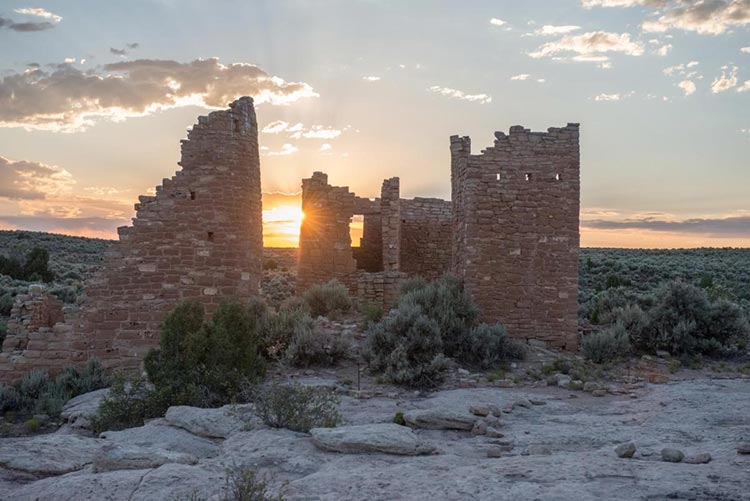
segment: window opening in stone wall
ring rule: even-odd
[[[190,191],[190,200],[195,200],[196,196],[196,195],[195,191]]]
[[[532,174],[530,173],[526,173],[525,175],[525,179],[526,181],[530,181],[532,178]]]
[[[560,181],[561,180],[561,176],[560,173],[556,173],[555,175],[555,179],[556,181]]]
[[[236,118],[233,121],[233,131],[236,132],[240,132],[240,120]]]
[[[209,231],[208,233],[207,231],[207,239],[209,242],[213,242],[214,240],[214,232]]]
[[[496,180],[499,181],[500,179],[500,173],[497,173],[496,176]]]

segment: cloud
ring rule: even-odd
[[[517,74],[519,75],[512,76],[510,79],[514,81],[524,81],[531,77],[531,75],[529,74]]]
[[[321,125],[313,125],[307,129],[302,123],[291,125],[287,122],[281,120],[277,120],[266,125],[261,131],[262,133],[273,134],[287,133],[291,138],[296,139],[304,138],[307,139],[334,139],[340,136],[344,131],[349,130],[352,126],[347,126],[343,129],[337,129],[332,127]]]
[[[52,166],[37,162],[20,160],[16,161],[0,156],[0,198],[19,200],[36,200],[43,199],[49,196],[55,196],[69,192],[75,182],[69,172],[56,166]]]
[[[57,24],[50,22],[26,22],[18,23],[9,18],[0,17],[0,28],[5,28],[19,32],[33,32],[42,31],[54,28]]]
[[[746,80],[741,86],[737,88],[737,92],[741,92],[739,93],[746,92],[750,92],[750,80]]]
[[[127,53],[127,51],[123,49],[120,49],[110,48],[110,53],[120,56],[125,56]]]
[[[319,150],[319,151],[324,152],[332,150],[332,145],[328,143],[323,143],[325,144],[322,144]]]
[[[14,10],[14,12],[25,15],[33,16],[42,18],[47,19],[54,23],[59,23],[63,18],[42,8],[20,8]]]
[[[507,22],[501,19],[497,18],[491,18],[490,23],[491,24],[495,26],[503,26],[507,24]]]
[[[712,93],[717,94],[731,89],[737,86],[738,82],[737,74],[739,69],[735,66],[722,66],[722,74],[714,79],[711,86]]]
[[[750,25],[750,1],[746,0],[582,0],[583,6],[587,8],[600,7],[623,7],[642,6],[653,9],[652,18],[642,23],[642,29],[647,32],[665,32],[672,29],[680,29],[686,31],[692,31],[702,34],[723,34],[732,28]]]
[[[740,49],[740,52],[746,54],[750,54],[750,47],[744,47]]]
[[[576,25],[561,25],[557,26],[553,25],[545,25],[538,29],[533,32],[534,35],[543,36],[553,36],[564,35],[581,29],[581,27]]]
[[[435,85],[426,89],[430,92],[436,93],[444,96],[456,99],[469,101],[473,102],[477,102],[481,104],[487,104],[492,102],[492,96],[485,94],[467,94],[460,90],[439,86]]]
[[[598,102],[602,102],[619,101],[628,97],[630,97],[627,94],[625,95],[617,93],[613,94],[608,94],[603,93],[596,95],[593,99]]]
[[[196,105],[211,108],[221,108],[242,95],[254,96],[256,104],[269,103],[276,105],[288,104],[303,98],[318,96],[309,84],[298,82],[287,82],[278,77],[269,75],[257,66],[245,63],[221,64],[217,57],[185,63],[169,60],[154,60],[144,59],[107,64],[101,70],[81,71],[70,65],[57,65],[50,71],[37,68],[3,77],[0,81],[0,127],[22,127],[30,130],[77,131],[93,124],[97,118],[116,120],[147,115],[160,110],[189,105]]]
[[[663,57],[664,56],[668,55],[671,50],[673,49],[673,45],[669,44],[666,44],[656,50],[656,54]]]
[[[683,92],[686,97],[691,95],[695,93],[697,89],[696,85],[693,81],[689,80],[684,80],[676,84]]]
[[[553,57],[561,59],[572,55],[571,59],[575,61],[604,63],[609,59],[606,53],[617,52],[632,56],[641,56],[644,52],[643,43],[632,40],[630,34],[625,33],[621,34],[601,31],[595,31],[576,35],[568,35],[554,41],[548,42],[539,47],[536,51],[529,53],[532,58],[538,58]]]
[[[362,79],[369,82],[375,82],[381,80],[381,77],[377,76],[363,76]]]
[[[742,215],[722,218],[696,218],[679,221],[669,220],[656,217],[647,217],[627,219],[620,221],[614,221],[598,219],[581,221],[581,227],[611,230],[636,229],[663,232],[668,232],[700,234],[710,237],[750,237],[750,216]]]
[[[298,152],[300,148],[298,148],[292,144],[288,143],[284,143],[279,151],[271,151],[265,154],[265,156],[286,156],[291,155]]]

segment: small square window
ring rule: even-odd
[[[211,231],[207,232],[207,239],[209,242],[213,242],[214,240],[214,232],[209,232]]]
[[[561,179],[561,175],[560,173],[556,173],[555,175],[555,179],[556,181],[560,181]]]
[[[525,175],[525,179],[526,181],[530,181],[532,178],[532,174],[530,173],[526,173]]]
[[[196,195],[195,191],[190,191],[190,200],[194,200],[196,199]]]

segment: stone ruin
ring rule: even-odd
[[[58,303],[38,299],[43,293],[33,292],[30,298],[19,298],[0,357],[0,381],[16,379],[29,370],[42,368],[56,371],[92,357],[98,357],[106,367],[128,370],[138,369],[147,351],[158,346],[161,322],[179,302],[198,299],[211,311],[223,300],[243,301],[258,295],[262,271],[262,217],[257,123],[252,98],[244,97],[231,104],[228,110],[214,112],[199,118],[182,143],[181,170],[158,186],[154,196],[140,196],[132,226],[118,228],[119,240],[109,248],[99,271],[87,281],[80,309],[63,323]],[[17,322],[28,310],[32,318],[46,318],[43,328],[35,330],[37,321]]]
[[[541,341],[559,349],[576,350],[580,191],[578,123],[540,133],[514,125],[508,135],[497,131],[494,145],[472,156],[469,137],[450,137],[452,201],[429,198],[401,199],[399,177],[384,180],[379,199],[361,198],[344,187],[330,186],[326,173],[316,172],[302,183],[303,220],[298,249],[297,292],[336,278],[361,300],[387,307],[395,302],[402,282],[409,277],[437,278],[448,272],[460,277],[481,308],[484,322],[501,322],[515,338]],[[252,99],[244,96],[225,109],[200,118],[182,142],[181,170],[158,186],[154,196],[140,196],[132,226],[118,228],[119,240],[108,249],[101,267],[87,282],[80,309],[63,314],[62,303],[36,287],[16,301],[0,356],[0,381],[13,381],[34,368],[55,372],[97,356],[108,369],[138,370],[147,351],[158,346],[161,322],[178,303],[198,299],[210,312],[225,300],[244,301],[259,294],[263,252],[258,130]],[[352,247],[350,228],[354,215],[363,217],[363,233],[358,247]]]

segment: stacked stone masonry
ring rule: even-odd
[[[169,312],[181,301],[195,300],[204,304],[210,312],[222,301],[233,300],[242,302],[259,293],[263,257],[260,174],[256,116],[251,98],[244,97],[231,104],[228,110],[214,112],[199,119],[182,142],[181,170],[157,188],[154,196],[140,196],[132,226],[118,228],[119,240],[110,247],[99,272],[87,282],[80,314],[68,321],[70,329],[75,331],[75,346],[82,352],[71,359],[97,357],[109,368],[138,369],[146,352],[158,345],[161,323]],[[0,360],[0,370],[13,371],[15,366],[23,366],[33,353],[8,346],[14,353]],[[54,368],[39,362],[34,368]]]
[[[466,286],[481,308],[484,322],[501,322],[515,338],[542,340],[557,348],[576,350],[577,335],[580,173],[578,123],[561,128],[550,128],[547,133],[533,132],[520,126],[511,127],[509,135],[497,131],[494,145],[478,155],[472,155],[469,137],[451,137],[453,212],[453,272],[465,281]]]

